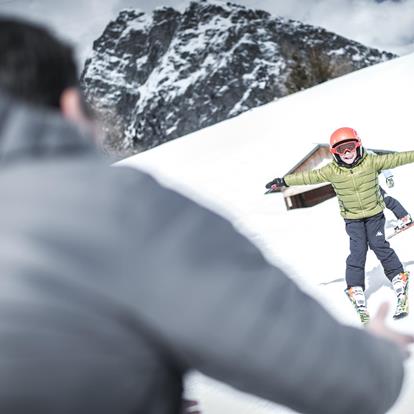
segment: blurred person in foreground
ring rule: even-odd
[[[82,106],[76,78],[74,60],[70,49],[42,28],[27,23],[3,19],[0,23],[0,92],[0,135],[0,229],[0,365],[0,412],[11,414],[40,413],[67,414],[114,413],[177,414],[182,408],[182,381],[184,373],[194,369],[246,392],[277,402],[300,412],[314,414],[384,413],[393,405],[399,414],[407,413],[413,397],[410,377],[404,374],[404,361],[412,336],[392,331],[385,324],[386,309],[382,308],[366,330],[340,325],[319,303],[299,289],[281,270],[270,265],[255,246],[236,231],[229,222],[171,190],[164,188],[148,175],[124,168],[110,168],[95,149],[85,126],[88,122]],[[61,92],[53,107],[40,99],[50,89]]]

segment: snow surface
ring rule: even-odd
[[[369,67],[284,98],[124,160],[120,164],[132,166],[149,172],[165,185],[172,187],[231,220],[234,226],[261,249],[269,261],[283,268],[301,287],[323,303],[332,314],[344,323],[360,326],[356,314],[343,292],[345,261],[349,251],[348,240],[335,198],[311,208],[287,211],[281,194],[264,195],[264,184],[277,176],[282,176],[299,161],[318,143],[327,142],[332,131],[341,126],[351,126],[358,131],[366,147],[387,150],[414,150],[412,107],[414,92],[414,53],[394,60]],[[199,399],[203,414],[221,414],[228,413],[247,414],[288,413],[292,411],[266,401],[241,393],[197,373],[188,378],[187,393]],[[395,297],[379,263],[373,253],[369,250],[366,266],[368,306],[372,315],[383,300],[395,304]],[[414,194],[411,190],[414,173],[414,163],[394,169],[395,187],[386,192],[399,199],[409,212],[414,213]],[[414,273],[414,230],[409,230],[392,239],[391,243],[406,268]],[[389,314],[388,324],[398,330],[414,333],[414,312],[407,318],[394,322]],[[388,221],[386,231],[391,231],[394,216],[386,210]]]

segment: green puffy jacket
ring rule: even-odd
[[[370,217],[383,211],[385,204],[379,190],[378,176],[382,170],[389,169],[405,164],[414,162],[414,151],[408,151],[381,155],[365,154],[357,164],[351,168],[340,166],[335,160],[319,169],[286,175],[284,179],[287,185],[301,185],[316,184],[326,182],[330,182],[335,190],[338,200],[342,217],[349,219],[358,219]]]

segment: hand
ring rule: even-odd
[[[280,188],[284,186],[286,186],[286,184],[283,178],[276,178],[264,186],[268,189],[270,189],[270,188],[274,190]]]
[[[394,183],[393,176],[389,176],[391,177],[387,177],[386,180],[386,184],[388,188],[392,188],[394,185]]]
[[[183,405],[182,410],[182,414],[202,414],[198,405],[198,401],[194,400],[183,399],[182,401]]]
[[[409,354],[408,346],[414,342],[414,335],[405,334],[398,332],[387,327],[385,323],[385,320],[389,310],[389,303],[382,303],[374,318],[368,323],[367,328],[369,332],[375,335],[389,340],[399,347],[407,358]]]

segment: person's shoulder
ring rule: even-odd
[[[106,171],[106,177],[107,185],[112,187],[112,191],[124,196],[136,194],[138,191],[151,188],[156,188],[157,184],[156,180],[146,173],[138,169],[129,166],[119,165],[110,165]]]
[[[332,160],[325,165],[320,168],[320,171],[323,172],[328,172],[333,171],[338,168],[339,168],[339,166],[336,162]]]
[[[133,167],[122,165],[114,165],[109,168],[108,175],[108,183],[113,191],[119,199],[125,202],[136,203],[145,203],[146,200],[158,200],[158,203],[166,205],[178,199],[187,200],[186,198],[174,190],[169,188],[149,173]]]

